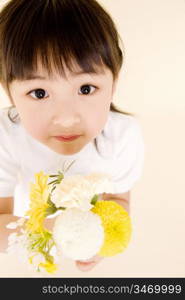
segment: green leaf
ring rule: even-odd
[[[58,178],[57,180],[52,181],[49,183],[48,184],[48,185],[53,184],[58,182]]]
[[[48,183],[48,185],[53,184],[60,184],[60,183],[64,177],[63,173],[59,171],[58,174],[54,175],[49,175],[49,177],[54,178],[55,176],[55,180],[52,181]]]
[[[98,199],[98,195],[95,194],[91,200],[90,204],[91,203],[93,205],[95,205]]]
[[[55,213],[58,209],[53,205],[53,206],[48,207],[45,212],[45,215],[46,217]]]
[[[59,207],[58,210],[65,210],[67,208],[63,207]]]
[[[66,173],[76,160],[73,160],[65,170],[64,168],[64,173]]]
[[[46,214],[46,216],[53,214],[58,210],[54,203],[51,201],[51,195],[49,195],[47,202],[49,205],[49,207],[47,208],[45,212]]]

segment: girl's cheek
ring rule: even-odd
[[[35,138],[39,140],[43,140],[45,139],[48,132],[48,130],[45,124],[41,118],[39,120],[35,115],[35,119],[34,117],[30,118],[23,118],[22,120],[22,124],[23,126],[30,135]]]

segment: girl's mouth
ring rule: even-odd
[[[66,142],[75,140],[81,136],[79,135],[75,136],[65,136],[67,137],[61,136],[55,136],[55,137],[57,140]]]

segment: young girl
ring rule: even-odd
[[[0,218],[1,228],[0,233],[1,239],[0,251],[4,250],[7,245],[7,237],[10,232],[5,226],[10,222],[25,214],[29,204],[29,183],[34,181],[34,174],[43,170],[46,174],[57,173],[67,163],[75,161],[68,171],[68,175],[83,174],[88,174],[92,172],[101,172],[111,174],[116,194],[102,194],[101,198],[115,200],[129,211],[129,198],[131,189],[136,181],[141,177],[144,159],[144,144],[140,126],[134,116],[118,111],[112,103],[113,96],[123,60],[122,52],[119,46],[119,37],[114,22],[106,11],[94,0],[10,0],[0,12],[0,81],[13,106],[0,110]],[[85,263],[79,261],[75,262],[81,270],[90,270],[101,258],[96,256]]]

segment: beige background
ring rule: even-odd
[[[185,138],[184,134],[185,124],[185,92],[184,88],[185,66],[185,40],[184,36],[185,26],[185,0],[113,0],[101,0],[100,2],[112,15],[117,25],[125,46],[126,54],[125,63],[121,73],[118,87],[115,97],[115,103],[125,110],[136,114],[142,127],[146,148],[145,164],[142,178],[135,184],[131,194],[131,214],[133,225],[133,233],[130,245],[124,253],[111,258],[106,258],[91,271],[85,273],[78,270],[74,265],[73,261],[66,259],[62,262],[62,269],[54,276],[61,277],[185,277],[185,177],[184,173],[185,167]],[[0,254],[0,277],[37,277],[39,274],[28,271],[24,265],[20,265],[14,257],[9,257],[5,254]],[[0,100],[1,106],[7,105],[8,101],[5,95],[0,90]],[[51,275],[41,274],[40,276],[51,277]]]

